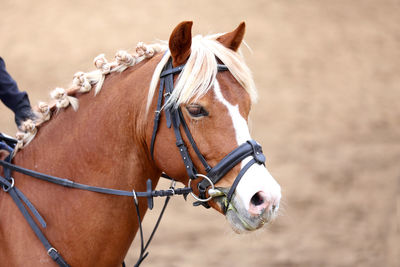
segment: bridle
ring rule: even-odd
[[[199,197],[191,193],[193,197],[197,200],[194,205],[202,205],[207,208],[211,207],[206,203],[214,197],[226,195],[220,191],[215,189],[215,184],[219,181],[233,168],[248,156],[253,157],[239,172],[226,196],[226,200],[223,204],[222,210],[225,215],[226,213],[236,188],[246,171],[254,164],[265,164],[265,156],[263,155],[261,146],[255,140],[249,140],[232,151],[213,167],[209,165],[197,146],[185,120],[180,107],[176,108],[169,104],[166,108],[162,108],[164,98],[164,104],[168,102],[170,96],[174,88],[174,74],[180,73],[186,65],[182,65],[174,68],[172,62],[172,58],[170,58],[160,75],[160,83],[157,101],[157,106],[155,114],[153,130],[150,148],[150,152],[153,158],[154,152],[154,146],[158,128],[161,112],[164,110],[167,122],[167,127],[170,128],[172,124],[176,140],[176,144],[183,160],[189,179],[189,187],[192,180],[197,180],[199,177],[203,179],[198,183]],[[181,126],[196,155],[202,164],[206,175],[200,174],[195,167],[188,151],[188,149],[182,137],[181,130]],[[227,71],[228,67],[222,64],[217,64],[218,71]],[[211,185],[211,190],[207,190]]]
[[[34,178],[71,188],[81,189],[104,194],[133,197],[138,219],[141,241],[140,256],[135,266],[139,266],[148,254],[146,250],[156,231],[171,196],[176,195],[182,195],[186,198],[189,193],[196,199],[195,206],[202,205],[209,209],[208,201],[215,197],[226,196],[222,211],[226,214],[235,190],[246,171],[254,164],[264,164],[265,160],[261,147],[255,140],[249,140],[232,151],[213,167],[209,165],[201,153],[192,136],[180,108],[167,107],[162,109],[163,102],[167,102],[174,88],[173,76],[183,70],[184,65],[173,68],[172,59],[169,59],[160,76],[160,84],[150,149],[153,158],[154,148],[161,112],[165,111],[168,129],[172,126],[175,134],[176,143],[186,168],[189,179],[188,187],[174,188],[175,181],[164,172],[161,177],[167,178],[173,181],[170,188],[166,190],[152,190],[152,181],[147,179],[146,192],[127,191],[93,186],[77,183],[70,180],[41,173],[18,166],[11,163],[13,151],[16,141],[0,134],[0,149],[7,149],[11,154],[4,160],[0,160],[0,164],[4,169],[4,177],[0,176],[0,185],[6,193],[10,194],[12,198],[34,232],[45,248],[49,256],[61,267],[70,267],[67,263],[47,239],[33,218],[37,219],[42,228],[46,228],[46,222],[25,195],[15,186],[11,171],[15,171]],[[143,240],[142,220],[140,216],[137,197],[146,197],[149,209],[153,209],[153,197],[166,197],[163,208],[150,236],[145,245]],[[227,194],[215,188],[215,184],[219,181],[233,168],[247,157],[252,157],[240,171]],[[204,168],[206,175],[199,173],[195,167],[181,133],[181,127]],[[199,192],[199,196],[195,195],[191,187],[191,180],[202,179],[197,185]],[[218,71],[224,71],[229,70],[225,65],[217,64]]]

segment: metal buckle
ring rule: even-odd
[[[134,199],[136,205],[138,205],[138,202],[136,193],[134,189],[132,189],[132,191]]]
[[[171,192],[172,195],[175,195],[175,191],[174,188],[170,188],[166,190],[170,192]]]
[[[50,256],[51,251],[53,251],[57,253],[59,252],[53,247],[51,247],[47,252],[48,255]]]
[[[171,180],[171,184],[169,188],[169,189],[166,190],[172,192],[172,195],[175,195],[176,194],[175,190],[176,182],[175,180]]]
[[[210,190],[215,190],[215,187],[213,183],[210,178],[202,174],[196,174],[196,177],[202,177],[202,178],[207,180],[211,186]],[[213,198],[213,196],[211,196],[206,199],[202,199],[197,196],[192,192],[190,192],[191,196],[198,201],[203,202],[207,202]],[[191,180],[193,179],[189,179],[188,187],[192,188],[191,187]]]
[[[11,177],[11,185],[8,187],[7,188],[4,184],[3,187],[3,191],[6,192],[7,192],[14,187],[14,178]]]

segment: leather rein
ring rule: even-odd
[[[245,172],[254,164],[265,164],[265,158],[261,147],[255,140],[249,140],[232,151],[213,167],[208,164],[196,144],[184,118],[180,107],[176,108],[167,107],[163,109],[163,103],[167,102],[174,88],[173,76],[183,70],[184,65],[173,68],[171,57],[160,75],[160,84],[150,149],[153,158],[154,146],[162,109],[166,116],[168,128],[173,128],[176,138],[176,142],[190,179],[187,187],[175,188],[175,180],[163,172],[161,177],[172,180],[170,188],[166,190],[152,190],[152,182],[149,178],[146,183],[146,192],[140,192],[111,189],[87,185],[74,182],[68,179],[52,176],[24,168],[11,163],[13,151],[16,141],[0,134],[0,149],[8,150],[11,154],[4,160],[0,160],[0,164],[4,169],[4,177],[0,176],[0,185],[5,193],[9,193],[35,234],[42,243],[50,257],[61,267],[70,267],[59,253],[51,244],[45,236],[42,231],[29,212],[29,210],[44,229],[47,223],[26,196],[15,186],[11,171],[18,172],[28,176],[66,187],[112,195],[133,197],[138,219],[141,241],[140,256],[135,266],[139,266],[148,254],[147,249],[158,227],[167,205],[171,196],[176,195],[183,195],[185,199],[190,193],[197,201],[192,204],[196,206],[201,205],[209,209],[208,201],[215,197],[225,196],[225,201],[222,210],[226,214],[235,190]],[[150,236],[145,246],[143,237],[142,220],[139,211],[137,197],[147,197],[148,209],[152,209],[154,204],[153,197],[166,197],[162,210]],[[252,157],[240,171],[227,194],[215,188],[215,184],[233,168],[247,157]],[[203,165],[206,175],[199,173],[194,165],[180,131],[181,126],[196,155]],[[199,196],[195,195],[191,187],[191,180],[202,179],[197,185],[199,192]],[[218,64],[218,71],[228,71],[226,65]]]

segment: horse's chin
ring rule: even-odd
[[[230,224],[234,232],[241,234],[248,233],[259,229],[265,226],[272,221],[273,221],[277,214],[270,210],[264,212],[258,216],[251,216],[234,197],[232,202],[229,205],[229,207],[226,213],[226,218]]]

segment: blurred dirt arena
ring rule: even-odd
[[[214,211],[191,206],[192,199],[174,198],[149,249],[150,254],[142,266],[271,266],[275,267],[308,266],[335,266],[392,267],[399,266],[400,174],[400,86],[400,2],[369,0],[362,1],[280,0],[216,1],[212,0],[192,1],[77,1],[73,0],[53,1],[26,1],[0,0],[0,55],[6,62],[8,70],[17,81],[21,90],[28,91],[32,104],[36,105],[39,100],[48,100],[51,88],[69,86],[74,72],[93,70],[92,58],[103,52],[110,60],[118,49],[133,49],[138,41],[149,43],[157,39],[167,39],[175,26],[183,20],[194,20],[193,34],[204,34],[231,31],[243,20],[247,23],[246,41],[252,51],[242,48],[254,76],[259,92],[259,100],[252,110],[251,127],[253,137],[261,143],[267,158],[267,168],[282,186],[283,200],[280,216],[264,230],[243,236],[234,234],[223,216]],[[16,131],[12,112],[0,105],[0,130],[14,136]],[[156,202],[156,210],[148,212],[144,224],[145,234],[149,234],[162,203]],[[127,257],[129,267],[135,262],[138,252],[138,240],[135,241]]]

